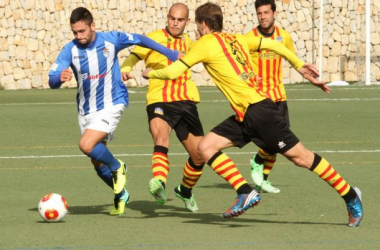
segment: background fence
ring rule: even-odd
[[[57,55],[64,44],[74,38],[69,25],[69,17],[73,9],[79,6],[85,6],[91,10],[96,20],[96,26],[99,31],[119,30],[127,32],[145,34],[157,29],[164,28],[166,24],[166,15],[170,6],[177,2],[185,2],[191,10],[190,16],[192,21],[186,29],[190,36],[195,39],[194,9],[205,2],[213,2],[222,6],[225,18],[224,23],[226,32],[246,33],[258,24],[253,0],[233,0],[229,1],[217,0],[173,0],[143,0],[139,1],[93,0],[0,0],[0,89],[15,89],[48,88],[48,72]],[[365,56],[365,0],[342,0],[338,1],[326,0],[324,6],[322,61],[323,80],[328,81],[342,80],[347,81],[360,82],[364,80],[365,72],[364,62]],[[320,0],[276,0],[278,14],[276,24],[287,30],[292,36],[298,56],[307,61],[318,65],[319,57],[319,26]],[[379,18],[380,1],[371,0],[371,81],[375,83],[380,81],[380,22]],[[193,78],[198,85],[213,85],[202,65],[198,64],[193,69]],[[289,65],[285,64],[283,74],[285,83],[294,83],[304,81]],[[141,78],[140,73],[144,64],[140,62],[135,68],[136,81],[130,82],[131,86],[144,86],[148,83]],[[130,54],[128,49],[119,54],[121,62]],[[63,86],[75,86],[76,82],[72,81]]]

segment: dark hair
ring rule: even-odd
[[[223,28],[223,14],[221,9],[218,5],[211,3],[207,3],[198,7],[195,12],[195,20],[198,24],[203,22],[213,31],[221,32]]]
[[[255,4],[255,8],[256,10],[260,7],[264,5],[271,5],[271,8],[274,13],[276,10],[276,5],[274,0],[256,0]]]
[[[72,11],[70,18],[70,23],[72,24],[82,21],[89,25],[90,26],[93,22],[93,17],[90,11],[87,9],[83,7],[78,7]]]

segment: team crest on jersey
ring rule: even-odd
[[[155,107],[154,113],[159,115],[163,115],[164,113],[162,108],[157,107],[156,109]]]
[[[280,36],[275,39],[279,42],[282,42],[283,40],[284,39]]]
[[[103,53],[104,57],[108,58],[108,57],[110,53],[108,48],[106,46],[103,50]]]

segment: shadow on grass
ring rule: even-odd
[[[346,224],[340,223],[309,222],[301,222],[283,221],[267,220],[263,219],[251,218],[256,215],[249,214],[245,214],[238,218],[226,219],[222,217],[222,213],[193,213],[189,211],[185,208],[180,208],[175,206],[169,205],[161,205],[157,204],[153,201],[134,201],[127,204],[128,209],[134,210],[139,212],[144,215],[141,217],[134,217],[134,219],[142,219],[153,218],[164,219],[176,217],[182,219],[181,223],[185,223],[202,224],[222,226],[231,228],[259,226],[261,224],[277,224],[281,225],[285,224],[304,225],[326,225],[347,226]],[[255,208],[250,208],[248,212],[252,210]],[[124,217],[127,219],[131,219],[131,217]],[[258,215],[261,217],[264,215]],[[269,214],[264,216],[270,216]]]

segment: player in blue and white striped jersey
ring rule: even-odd
[[[95,32],[95,24],[91,12],[85,8],[79,7],[71,12],[70,23],[75,39],[65,45],[58,56],[49,73],[49,86],[54,89],[59,87],[65,82],[71,80],[73,75],[76,79],[78,87],[77,95],[78,113],[78,120],[81,131],[81,137],[79,143],[80,150],[90,158],[99,177],[114,190],[115,195],[114,202],[115,206],[110,215],[119,215],[124,213],[124,208],[129,199],[129,193],[125,190],[126,176],[126,166],[122,161],[115,158],[106,146],[106,142],[112,139],[116,128],[119,122],[125,106],[128,106],[128,91],[122,80],[117,55],[121,50],[134,45],[151,48],[167,56],[169,60],[175,61],[179,55],[178,51],[173,51],[142,35],[116,31],[106,32]]]

